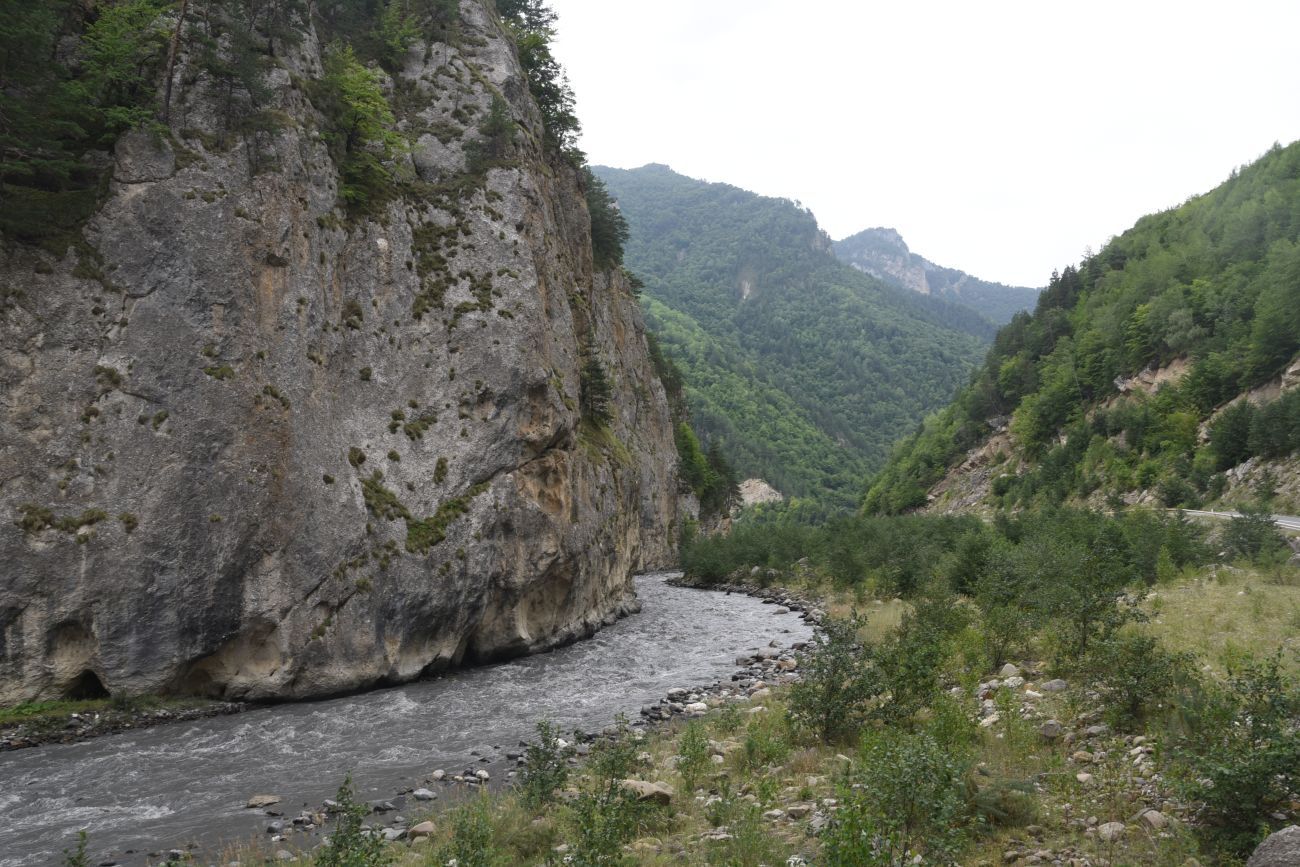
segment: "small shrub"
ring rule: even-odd
[[[1243,507],[1240,516],[1230,520],[1223,534],[1223,544],[1229,554],[1250,560],[1283,549],[1286,544],[1284,538],[1273,521],[1272,515],[1267,510]]]
[[[90,867],[90,859],[87,852],[88,834],[85,829],[78,831],[76,845],[71,849],[63,849],[64,857],[62,863],[63,867]]]
[[[370,812],[366,805],[357,802],[350,772],[336,793],[338,819],[329,837],[329,842],[318,850],[313,863],[318,867],[382,867],[392,861],[381,835],[368,833],[363,827],[363,821]]]
[[[548,804],[554,797],[554,793],[566,784],[569,774],[569,759],[574,751],[561,740],[555,727],[548,721],[537,722],[537,741],[528,745],[525,751],[525,764],[520,776],[523,802],[531,808],[536,809]]]
[[[711,767],[711,756],[703,725],[697,721],[692,721],[686,727],[679,739],[677,761],[677,768],[686,791],[695,791],[700,780]]]
[[[458,867],[496,867],[504,862],[496,845],[489,797],[485,791],[477,798],[454,809],[448,818],[452,831],[451,839],[437,852],[437,864],[454,864]]]
[[[825,743],[845,737],[857,729],[863,715],[865,700],[881,692],[881,681],[856,636],[866,621],[855,614],[846,620],[826,620],[815,636],[813,649],[805,655],[801,665],[803,679],[791,686],[789,697],[790,717],[795,726],[812,732]]]
[[[1086,667],[1094,684],[1099,687],[1104,699],[1107,720],[1118,730],[1135,731],[1147,715],[1160,709],[1173,699],[1178,687],[1194,676],[1193,656],[1166,651],[1153,636],[1143,633],[1120,633],[1094,645]]]
[[[590,761],[591,777],[587,786],[573,803],[571,817],[574,834],[570,842],[572,851],[566,863],[580,867],[603,867],[625,863],[622,846],[635,836],[644,814],[651,808],[638,802],[635,794],[623,787],[622,781],[632,776],[640,767],[637,744],[628,736],[625,720],[619,719],[620,734],[614,739],[602,744],[592,753]]]
[[[856,769],[842,791],[842,805],[823,837],[823,863],[837,867],[852,865],[902,865],[923,854],[925,863],[950,863],[962,839],[965,808],[963,768],[930,737],[887,729],[864,736]]]
[[[1203,832],[1210,840],[1230,852],[1245,856],[1269,832],[1269,816],[1284,806],[1300,786],[1300,732],[1295,729],[1294,717],[1300,710],[1300,697],[1284,679],[1277,656],[1265,662],[1250,662],[1229,678],[1226,688],[1209,693],[1198,707],[1187,732],[1174,747],[1174,757],[1187,771],[1183,786],[1187,798],[1201,804],[1199,818]]]

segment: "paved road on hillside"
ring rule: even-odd
[[[1237,517],[1241,517],[1241,513],[1233,511],[1223,512],[1184,509],[1180,511],[1187,515],[1194,517],[1201,517],[1224,520]],[[1272,515],[1273,520],[1280,528],[1295,531],[1300,531],[1300,517],[1284,515]]]

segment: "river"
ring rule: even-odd
[[[436,679],[329,700],[264,707],[240,714],[105,736],[77,744],[54,745],[0,753],[0,867],[28,867],[59,863],[61,849],[72,845],[79,828],[90,831],[92,863],[144,864],[145,853],[196,844],[210,862],[223,843],[247,840],[265,831],[267,817],[243,804],[254,793],[275,793],[284,799],[277,807],[289,817],[330,797],[350,770],[361,798],[390,799],[398,792],[418,785],[435,769],[487,768],[496,780],[507,770],[504,753],[531,735],[536,721],[547,717],[564,729],[600,730],[622,712],[632,719],[671,688],[705,686],[731,676],[735,656],[778,639],[786,645],[809,637],[811,630],[796,613],[778,613],[754,598],[673,587],[665,582],[673,573],[656,573],[635,579],[643,609],[584,641],[548,653],[485,667],[464,669]],[[492,760],[481,764],[474,750]]]

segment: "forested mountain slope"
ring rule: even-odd
[[[1250,466],[1259,469],[1255,494],[1269,495],[1278,470],[1285,470],[1300,444],[1300,376],[1293,363],[1300,343],[1300,143],[1275,148],[1211,192],[1165,212],[1148,216],[1079,265],[1054,274],[1033,315],[1021,314],[1000,331],[983,367],[951,406],[927,420],[921,430],[902,443],[871,486],[865,504],[870,512],[899,512],[934,501],[939,506],[986,504],[1012,506],[1086,498],[1114,503],[1157,500],[1172,506],[1217,500]]]
[[[834,248],[836,256],[850,265],[887,282],[927,295],[938,297],[969,308],[996,324],[1005,324],[1019,311],[1032,309],[1041,290],[1027,287],[1012,286],[981,280],[957,269],[940,266],[911,251],[899,233],[892,228],[871,228],[836,242]]]
[[[838,261],[813,215],[787,200],[762,197],[734,187],[686,178],[664,166],[652,165],[631,171],[596,167],[629,223],[626,265],[643,281],[648,324],[682,368],[693,419],[709,439],[717,439],[742,476],[763,476],[787,494],[850,506],[859,497],[863,475],[882,462],[891,443],[963,384],[993,328],[972,311],[885,284]]]

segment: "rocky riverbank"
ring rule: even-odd
[[[242,712],[251,706],[245,702],[213,702],[204,700],[191,703],[168,702],[168,706],[118,707],[107,703],[105,707],[82,710],[60,710],[58,706],[32,714],[30,718],[0,725],[0,752],[54,744],[74,743],[101,736],[178,722],[190,721]]]
[[[455,805],[485,789],[500,790],[510,786],[525,763],[526,741],[513,746],[492,745],[471,751],[472,762],[463,767],[435,769],[413,784],[394,791],[391,797],[365,800],[371,814],[366,826],[389,842],[404,841],[418,846],[434,832],[434,824],[422,818],[432,811]],[[736,669],[728,679],[705,684],[669,688],[660,700],[642,707],[638,717],[626,722],[639,738],[670,727],[674,720],[697,718],[730,704],[744,706],[747,713],[761,713],[772,691],[799,679],[798,654],[808,643],[800,638],[787,642],[776,639],[735,656]],[[261,859],[291,861],[319,846],[340,811],[338,801],[329,798],[318,804],[289,807],[278,793],[250,793],[245,808],[262,813],[265,834],[243,849],[245,863],[261,863]],[[815,626],[826,615],[811,601],[784,589],[739,583],[705,588],[676,577],[667,583],[708,592],[745,594],[772,606],[772,615],[800,612],[802,621]],[[601,730],[571,732],[572,764],[580,766],[598,740],[617,736],[620,727],[612,722]],[[197,847],[153,851],[147,853],[152,860],[195,861],[205,854]]]

